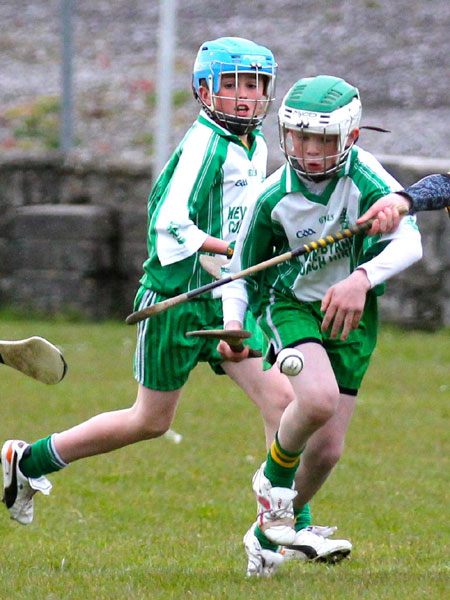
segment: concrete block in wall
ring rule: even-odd
[[[90,317],[105,318],[113,314],[118,303],[117,244],[117,235],[115,214],[111,208],[88,205],[40,205],[23,207],[17,210],[12,220],[8,252],[12,267],[13,277],[9,301],[16,306],[51,314],[70,311]]]
[[[139,285],[139,280],[143,274],[143,270],[142,266],[148,255],[147,248],[147,210],[145,202],[136,207],[128,208],[128,210],[121,210],[118,216],[120,247],[118,259],[118,268],[121,275],[121,289],[124,309],[131,313],[135,293]]]
[[[15,238],[15,242],[8,245],[7,254],[7,260],[11,271],[26,268],[30,270],[62,270],[75,271],[94,274],[110,269],[115,260],[113,253],[113,246],[108,243],[100,242],[94,239],[78,239],[74,245],[74,239],[56,239],[52,237],[46,239],[26,238]]]
[[[114,214],[111,209],[94,205],[63,205],[44,204],[33,206],[27,206],[17,209],[12,225],[13,235],[16,239],[30,236],[35,239],[63,239],[72,240],[87,239],[102,240],[109,239],[115,230]]]
[[[450,270],[450,253],[448,242],[450,223],[445,211],[430,211],[417,214],[417,221],[422,238],[423,252],[423,259],[390,280],[386,284],[386,294],[380,298],[380,313],[382,320],[418,329],[435,330],[450,323],[450,314],[448,306],[448,296],[443,292]]]
[[[43,270],[32,270],[24,269],[20,271],[21,279],[15,279],[13,288],[14,302],[13,307],[29,310],[48,315],[65,314],[73,314],[100,320],[111,317],[114,313],[114,306],[115,294],[110,281],[93,277],[81,276],[77,271]]]
[[[125,279],[142,276],[142,266],[148,255],[147,248],[147,211],[145,205],[136,209],[120,212],[118,221],[119,225],[119,234],[121,250],[119,258],[119,268]]]

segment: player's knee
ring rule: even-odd
[[[308,400],[304,404],[303,408],[305,416],[312,425],[319,427],[325,424],[334,414],[337,408],[339,400],[339,391],[337,386],[324,384],[323,386],[318,386],[313,390],[310,389],[308,395]]]
[[[137,437],[141,440],[151,439],[159,437],[165,434],[170,427],[172,420],[172,414],[146,414],[141,411],[138,411],[133,414],[133,425],[129,425],[134,427],[134,429]]]
[[[149,424],[142,423],[140,429],[140,434],[142,440],[155,438],[160,437],[166,433],[170,427],[170,423],[147,423]]]
[[[264,421],[266,425],[277,430],[281,419],[285,409],[289,403],[294,399],[285,397],[284,401],[280,401],[276,403],[269,403],[260,407],[261,413]]]
[[[267,404],[271,407],[271,409],[274,413],[278,414],[280,419],[287,406],[295,399],[295,395],[293,390],[290,386],[286,386],[285,388],[279,389],[275,395],[271,395],[271,398],[267,400]]]
[[[313,460],[314,460],[314,470],[322,472],[327,472],[331,471],[341,458],[343,451],[343,444],[339,443],[334,443],[332,441],[318,448]]]
[[[295,398],[292,388],[281,389],[278,394],[272,394],[261,401],[260,397],[259,406],[265,425],[277,431],[282,416],[286,408]]]
[[[295,394],[291,385],[282,379],[275,383],[271,381],[264,380],[266,384],[258,381],[258,386],[247,392],[249,396],[259,408],[263,417],[266,422],[273,422],[278,424],[285,409],[295,398]]]

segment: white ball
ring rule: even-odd
[[[277,364],[279,368],[280,372],[288,376],[295,376],[299,374],[302,370],[304,366],[304,357],[301,352],[294,348],[285,348],[281,350],[277,357]]]

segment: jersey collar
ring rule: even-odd
[[[263,135],[260,130],[256,130],[250,133],[249,136],[251,142],[250,147],[247,147],[237,135],[230,133],[227,129],[223,127],[207,115],[205,111],[201,110],[199,114],[198,121],[203,124],[214,130],[217,134],[234,142],[238,144],[247,151],[249,155],[253,155],[256,145],[256,138]]]
[[[339,173],[332,178],[321,194],[314,194],[301,179],[293,168],[288,164],[286,164],[282,178],[282,185],[284,186],[286,194],[293,193],[300,193],[310,201],[321,204],[326,205],[335,189],[340,178],[341,174]],[[343,170],[341,170],[343,175]]]

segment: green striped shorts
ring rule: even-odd
[[[377,305],[376,295],[368,293],[363,315],[358,329],[351,331],[347,340],[330,339],[331,326],[327,332],[321,332],[321,326],[323,314],[320,310],[321,302],[303,302],[285,297],[280,294],[273,294],[269,303],[263,307],[262,316],[258,319],[258,323],[263,332],[265,339],[265,359],[269,364],[273,364],[279,351],[285,347],[293,347],[302,342],[317,341],[323,345],[329,358],[338,384],[341,390],[354,391],[358,390],[369,365],[371,357],[376,345],[378,328]]]
[[[186,382],[190,373],[199,362],[208,362],[215,374],[224,374],[221,365],[223,359],[216,349],[219,340],[190,337],[186,337],[186,332],[201,329],[223,329],[222,303],[220,299],[207,299],[195,299],[172,307],[168,310],[143,321],[138,324],[137,344],[134,360],[134,375],[137,381],[148,388],[161,391],[171,391],[181,388]],[[138,310],[168,299],[141,285],[135,299],[134,310]],[[248,344],[253,348],[261,349],[262,334],[249,313],[250,322],[246,320],[245,327],[253,332]]]

